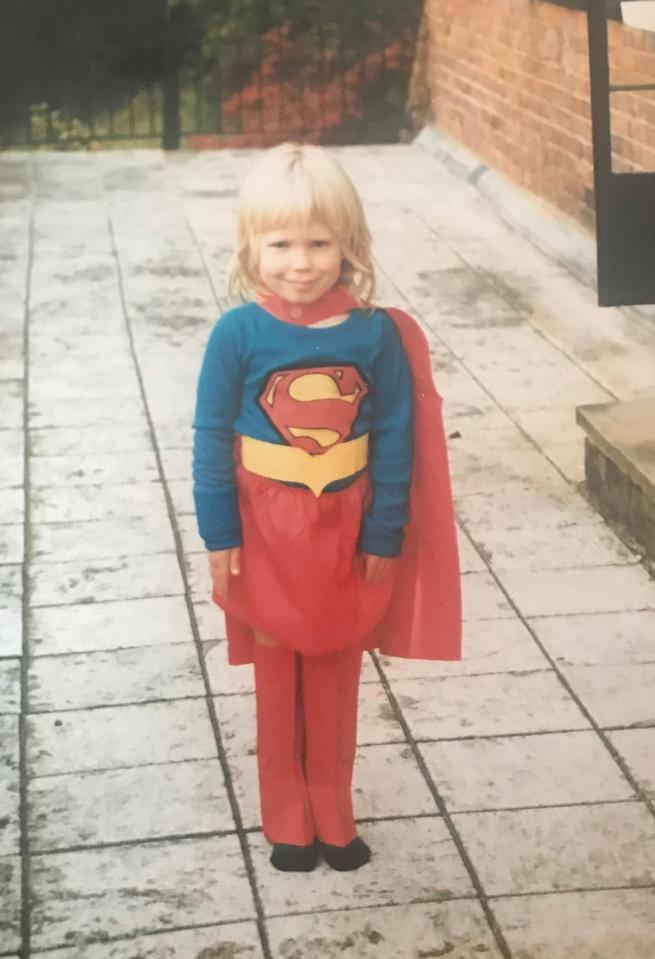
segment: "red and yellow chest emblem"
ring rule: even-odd
[[[359,370],[353,366],[325,366],[319,367],[276,371],[270,375],[259,400],[259,404],[273,425],[290,445],[302,449],[311,454],[320,454],[348,439],[362,400],[368,393],[369,387]]]

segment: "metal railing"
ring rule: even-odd
[[[262,30],[232,30],[193,51],[178,50],[176,56],[164,62],[156,77],[145,80],[115,102],[103,95],[109,106],[98,107],[90,96],[81,106],[49,101],[28,104],[20,121],[0,133],[0,144],[10,146],[75,148],[113,144],[154,145],[161,143],[165,148],[215,146],[265,146],[284,138],[299,138],[323,143],[390,142],[398,139],[405,122],[405,109],[420,15],[421,0],[410,0],[403,4],[402,18],[376,15],[373,3],[351,3],[348,18],[328,20],[317,15],[308,22],[284,18],[284,0],[278,0],[273,18],[266,3]]]

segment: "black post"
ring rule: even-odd
[[[164,67],[162,81],[163,105],[163,118],[162,149],[167,150],[179,150],[181,134],[180,111],[179,70],[179,50],[180,38],[176,35],[179,27],[175,13],[176,7],[171,8],[166,2],[164,26]]]
[[[163,96],[163,118],[162,149],[167,150],[174,150],[179,149],[181,136],[180,127],[180,106],[178,70],[176,65],[167,62],[162,84]]]
[[[612,170],[608,36],[605,0],[588,0],[588,27],[593,143],[598,275],[598,296],[600,305],[605,305],[608,292],[605,288],[605,281],[611,272],[611,250],[610,225],[607,213],[609,208]]]

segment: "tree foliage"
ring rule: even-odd
[[[205,81],[216,88],[215,96],[226,100],[253,84],[266,50],[277,37],[284,36],[284,56],[276,57],[275,82],[298,87],[308,82],[317,64],[331,63],[332,75],[351,72],[370,55],[373,47],[380,50],[417,28],[422,0],[198,0],[0,0],[0,137],[27,127],[36,104],[44,117],[57,110],[61,116],[87,122],[103,111],[121,109],[140,91],[157,87],[164,90],[164,113],[177,110],[177,82],[191,86]]]
[[[179,65],[200,49],[200,31],[190,2],[171,4],[163,0],[5,0],[0,0],[2,30],[0,34],[0,122],[3,128],[26,121],[31,105],[45,103],[49,108],[85,120],[102,110],[114,108],[128,100],[143,87],[160,81],[170,65]]]

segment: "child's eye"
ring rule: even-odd
[[[281,241],[275,241],[269,244],[271,246],[275,248],[282,249],[287,247],[288,245],[287,241],[279,240]]]
[[[330,244],[328,240],[314,240],[312,244],[316,247],[324,247]]]

